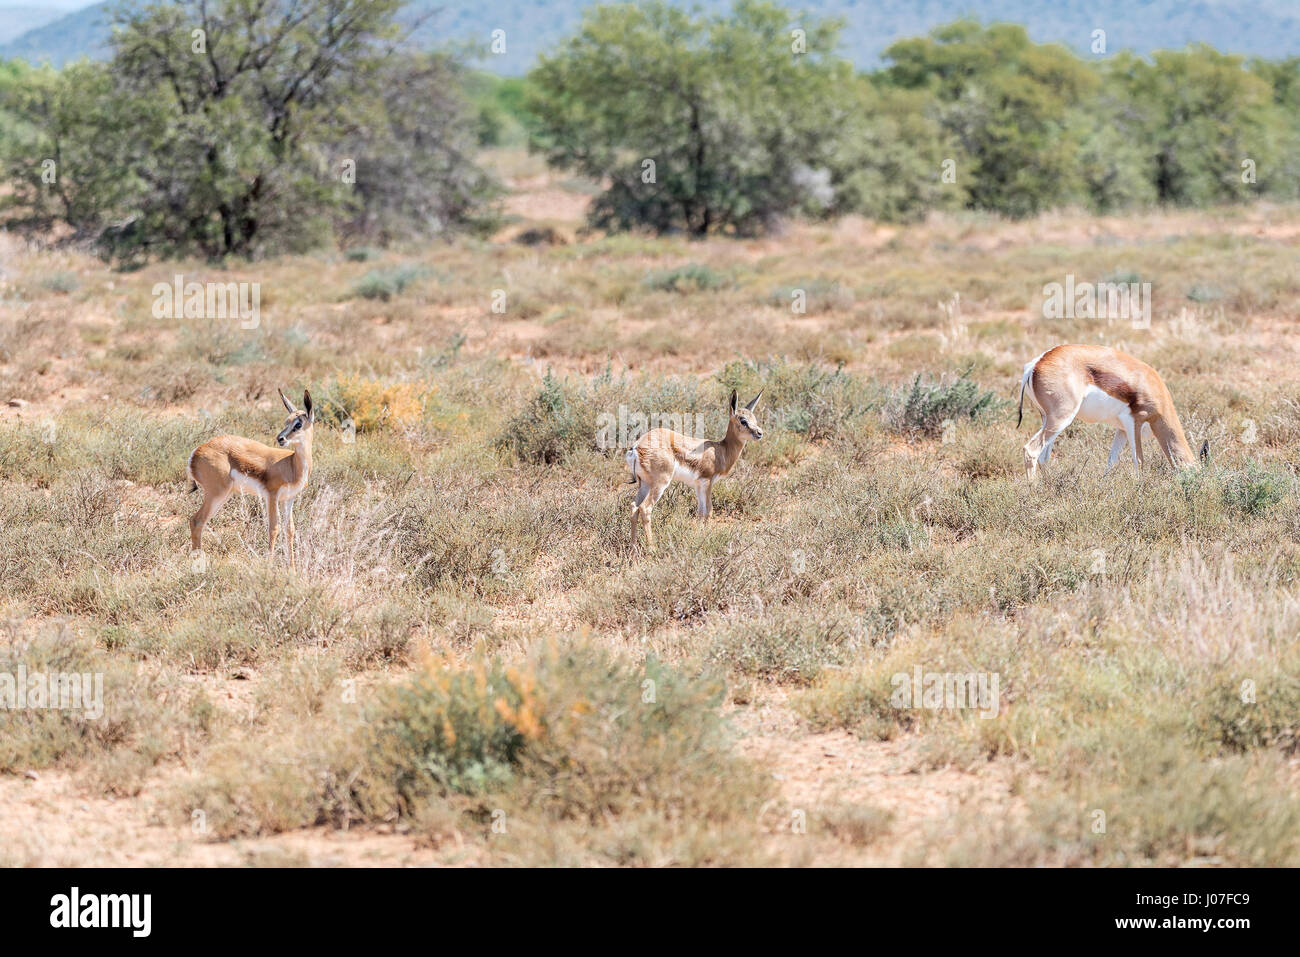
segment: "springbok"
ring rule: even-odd
[[[268,529],[268,559],[273,561],[282,509],[285,524],[290,566],[295,567],[295,530],[292,508],[294,500],[307,484],[312,463],[313,403],[309,392],[304,392],[302,410],[296,410],[281,390],[277,390],[289,415],[276,439],[279,449],[249,439],[231,435],[218,436],[199,446],[189,458],[187,471],[194,484],[191,491],[201,488],[204,496],[200,509],[189,519],[193,553],[201,552],[202,533],[207,522],[236,490],[260,496],[266,505]]]
[[[1140,470],[1143,460],[1140,432],[1145,425],[1150,428],[1171,466],[1177,469],[1195,466],[1197,461],[1187,441],[1170,393],[1158,373],[1150,366],[1118,350],[1105,346],[1066,344],[1053,347],[1025,366],[1021,380],[1020,405],[1017,427],[1022,423],[1025,391],[1042,416],[1043,426],[1024,446],[1026,474],[1030,482],[1036,480],[1038,468],[1047,466],[1056,437],[1074,420],[1109,424],[1116,429],[1106,470],[1107,474],[1115,466],[1126,442],[1131,446],[1135,466]],[[1200,461],[1208,459],[1208,439],[1200,450]]]
[[[654,429],[641,436],[625,457],[634,478],[628,484],[640,483],[633,503],[631,541],[635,550],[638,524],[643,528],[647,547],[653,545],[650,516],[653,507],[675,478],[695,487],[697,496],[697,516],[705,520],[711,513],[711,494],[713,483],[731,472],[739,460],[747,441],[761,439],[762,433],[754,411],[763,393],[762,389],[743,409],[738,407],[735,390],[730,395],[728,429],[722,441],[700,440],[666,428]]]

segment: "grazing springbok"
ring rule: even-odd
[[[249,439],[231,435],[218,436],[199,446],[191,455],[188,464],[188,473],[194,484],[193,490],[202,488],[204,498],[200,507],[190,520],[193,553],[201,552],[202,533],[207,522],[236,490],[260,496],[266,505],[269,541],[268,560],[273,560],[279,525],[283,511],[290,566],[295,567],[295,530],[292,508],[294,500],[307,484],[312,463],[313,403],[309,392],[304,392],[302,410],[296,410],[281,390],[277,390],[289,415],[276,439],[279,449]]]
[[[658,428],[643,434],[625,456],[633,477],[631,484],[639,482],[632,513],[631,543],[635,550],[638,523],[644,531],[647,547],[653,545],[650,512],[674,478],[694,487],[697,495],[697,516],[705,520],[711,513],[711,494],[713,483],[731,472],[739,460],[748,439],[760,440],[763,435],[754,411],[762,395],[762,389],[743,409],[737,406],[737,393],[732,391],[729,406],[729,423],[725,437],[722,441],[700,440],[666,428]]]
[[[1118,350],[1106,346],[1067,344],[1052,348],[1025,366],[1021,381],[1020,406],[1017,427],[1022,423],[1025,392],[1042,415],[1043,426],[1024,446],[1026,474],[1030,482],[1036,479],[1039,466],[1046,467],[1056,438],[1073,420],[1108,424],[1116,429],[1106,470],[1113,469],[1127,442],[1131,447],[1136,468],[1142,466],[1141,427],[1148,426],[1172,467],[1180,469],[1198,464],[1187,441],[1170,393],[1158,373],[1150,366]],[[1200,450],[1201,462],[1208,458],[1208,439]]]

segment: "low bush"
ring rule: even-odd
[[[427,275],[427,270],[419,266],[409,264],[386,270],[372,270],[355,283],[351,291],[351,296],[375,300],[387,301],[403,293],[409,286]]]
[[[946,422],[969,421],[990,417],[999,411],[1005,403],[992,392],[983,389],[964,373],[955,380],[924,381],[922,374],[918,373],[909,388],[894,393],[886,409],[886,421],[893,430],[903,433],[937,436],[943,431]]]

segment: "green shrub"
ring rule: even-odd
[[[1244,515],[1253,516],[1262,514],[1282,500],[1291,488],[1293,480],[1290,475],[1265,468],[1254,461],[1249,461],[1245,469],[1229,473],[1224,482],[1223,489],[1224,503]]]
[[[61,294],[69,294],[77,290],[80,284],[75,274],[65,270],[60,270],[45,276],[41,281],[40,286],[49,291]]]
[[[424,267],[408,264],[388,270],[371,270],[353,286],[351,293],[352,297],[386,301],[402,293],[410,285],[429,274]]]
[[[954,381],[925,382],[919,372],[907,390],[895,393],[886,411],[886,421],[897,432],[935,436],[941,433],[945,421],[962,419],[973,420],[988,417],[1000,410],[1005,403],[992,392],[983,389],[964,373]]]
[[[732,755],[731,740],[720,713],[724,689],[721,682],[709,676],[691,677],[666,666],[651,655],[640,663],[582,643],[548,643],[536,648],[526,661],[511,668],[484,662],[451,671],[435,660],[423,674],[385,698],[372,747],[372,772],[382,780],[397,780],[403,807],[427,793],[498,786],[517,775],[521,780],[520,800],[549,809],[556,816],[602,821],[607,815],[641,811],[717,817],[748,808],[765,790]],[[746,798],[717,785],[719,778],[746,790]]]
[[[708,660],[737,673],[775,681],[805,684],[817,678],[826,667],[843,665],[854,651],[861,629],[857,621],[846,615],[820,613],[817,606],[800,605],[760,617],[744,616],[729,623],[719,630],[711,642]]]
[[[1189,300],[1201,304],[1220,301],[1224,298],[1224,291],[1216,286],[1198,283],[1192,286],[1186,294]]]
[[[692,263],[671,269],[653,272],[645,279],[645,285],[653,290],[685,293],[722,289],[730,285],[730,278],[705,265]]]
[[[770,304],[784,310],[790,310],[795,300],[794,296],[797,291],[804,293],[806,312],[812,314],[850,308],[855,299],[853,289],[841,285],[838,281],[817,278],[800,282],[795,285],[778,287],[771,292],[766,301]]]
[[[560,462],[573,452],[594,443],[596,427],[595,412],[582,390],[557,377],[548,368],[538,392],[521,411],[508,421],[496,441],[497,447],[512,453],[524,461],[545,464]]]
[[[484,793],[508,783],[526,742],[540,738],[543,732],[536,683],[528,673],[479,663],[460,671],[436,659],[409,681],[384,690],[374,724],[373,757],[390,775],[403,807],[408,808],[431,793],[456,792],[472,794]]]
[[[1300,753],[1300,681],[1294,673],[1277,672],[1256,677],[1243,674],[1230,681],[1220,681],[1199,700],[1191,716],[1192,734],[1203,741],[1230,751],[1245,752],[1260,748],[1277,748],[1288,754]]]
[[[177,798],[186,815],[201,807],[218,836],[265,833],[322,822],[420,820],[457,800],[456,806],[478,815],[488,806],[533,806],[551,820],[572,819],[607,826],[615,815],[652,814],[669,821],[687,817],[703,822],[752,817],[771,786],[736,754],[721,714],[724,686],[715,677],[692,677],[667,667],[652,656],[638,662],[586,644],[546,642],[513,666],[487,657],[463,665],[438,657],[427,658],[411,679],[381,687],[363,719],[322,700],[321,723],[300,742],[275,741],[284,759],[264,761],[264,740],[234,751],[200,778],[181,786]]]
[[[879,665],[870,668],[824,674],[813,688],[803,692],[793,700],[794,707],[818,731],[840,727],[850,729],[867,739],[890,740],[902,731],[915,729],[926,717],[917,709],[898,708],[894,706],[895,690],[891,671]]]

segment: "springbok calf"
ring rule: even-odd
[[[1158,373],[1148,365],[1111,347],[1068,344],[1055,346],[1025,366],[1021,381],[1020,406],[1017,428],[1022,420],[1025,392],[1042,415],[1043,426],[1024,446],[1027,479],[1035,481],[1039,467],[1047,465],[1056,437],[1074,420],[1105,423],[1116,428],[1106,471],[1113,469],[1127,442],[1131,447],[1136,468],[1142,465],[1141,429],[1149,427],[1172,467],[1181,469],[1198,464],[1186,438],[1170,394]],[[1201,462],[1208,458],[1208,439],[1200,450]]]
[[[626,455],[626,461],[633,474],[633,482],[639,482],[632,513],[631,543],[635,550],[638,523],[644,531],[647,547],[653,545],[650,516],[653,507],[675,478],[695,487],[697,495],[697,516],[705,520],[711,513],[711,494],[713,483],[731,472],[739,460],[748,439],[760,440],[763,434],[753,411],[762,397],[762,389],[744,408],[737,408],[737,393],[732,390],[729,407],[730,416],[726,435],[722,441],[702,440],[665,428],[654,429],[642,435]]]
[[[294,544],[295,530],[292,509],[294,500],[307,484],[312,463],[313,403],[309,392],[304,392],[303,410],[296,410],[281,390],[277,390],[289,415],[277,437],[278,449],[249,439],[231,435],[218,436],[199,446],[191,455],[187,469],[196,489],[203,489],[203,503],[190,520],[193,552],[200,552],[202,533],[207,522],[236,490],[260,496],[266,505],[269,543],[267,560],[273,560],[279,525],[283,511],[290,565],[295,566]]]

